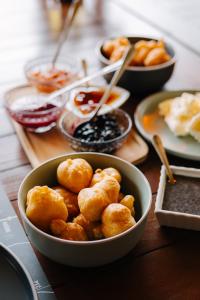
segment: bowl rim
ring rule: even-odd
[[[108,154],[93,152],[78,152],[74,153],[71,153],[58,156],[55,157],[44,162],[37,167],[30,171],[25,177],[21,183],[18,192],[18,201],[17,199],[18,206],[23,222],[26,222],[31,227],[33,231],[35,231],[39,234],[40,234],[46,238],[56,242],[56,241],[61,243],[62,244],[80,245],[85,246],[105,243],[106,242],[110,242],[128,234],[135,228],[139,226],[147,216],[150,210],[152,202],[152,193],[150,185],[146,177],[145,176],[137,167],[121,158]],[[37,170],[45,165],[49,164],[52,161],[63,158],[63,159],[68,157],[69,156],[75,156],[80,155],[80,158],[82,154],[90,155],[94,156],[111,157],[117,160],[120,160],[122,163],[127,165],[135,170],[143,179],[147,188],[148,194],[149,202],[146,209],[144,213],[141,217],[136,223],[135,225],[123,232],[115,236],[103,239],[90,241],[76,241],[66,240],[56,237],[45,232],[38,228],[30,221],[26,215],[25,210],[23,207],[22,202],[21,193],[24,185],[27,179]]]
[[[5,91],[4,96],[4,106],[8,111],[12,113],[13,111],[10,107],[8,103],[9,99],[11,93],[17,91],[21,89],[25,89],[29,88],[34,89],[37,93],[39,95],[46,96],[48,99],[48,95],[50,94],[45,94],[38,92],[36,88],[35,87],[30,85],[31,84],[22,84],[24,85],[19,85],[11,88]],[[47,109],[43,111],[36,111],[34,112],[30,110],[24,110],[23,113],[24,115],[28,114],[37,115],[41,115],[49,113],[55,111],[63,109],[65,105],[65,101],[64,100],[61,106],[57,106]],[[61,95],[62,98],[64,96],[62,95]],[[60,96],[56,96],[59,97],[61,97]]]
[[[115,138],[105,141],[100,141],[102,142],[96,141],[98,142],[93,142],[81,141],[80,139],[76,138],[67,132],[63,127],[63,122],[66,116],[69,112],[68,111],[63,114],[60,118],[58,122],[58,126],[62,134],[67,138],[75,142],[80,143],[83,145],[91,146],[98,146],[113,143],[125,138],[130,132],[132,128],[133,124],[132,120],[128,113],[127,113],[123,110],[119,108],[118,108],[106,113],[107,114],[111,114],[112,112],[113,111],[120,111],[120,113],[122,112],[127,119],[128,121],[128,128],[119,136]]]
[[[127,70],[130,71],[146,72],[151,71],[163,69],[176,63],[177,59],[176,54],[174,49],[168,41],[167,42],[165,41],[166,46],[170,47],[174,53],[170,60],[164,63],[153,66],[131,66],[127,67]],[[95,51],[100,61],[107,65],[110,65],[114,63],[112,62],[103,55],[102,51],[102,47],[105,42],[105,41],[117,38],[119,35],[116,37],[114,36],[109,38],[109,37],[102,39],[97,43]],[[158,42],[159,38],[158,37],[148,36],[142,36],[144,35],[138,36],[133,36],[125,35],[123,36],[129,39],[130,38],[142,39],[153,40],[157,40]]]

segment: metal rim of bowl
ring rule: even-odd
[[[166,46],[168,46],[173,52],[173,57],[168,61],[164,63],[158,65],[152,66],[131,66],[127,67],[127,70],[130,71],[146,72],[151,71],[159,70],[172,65],[176,63],[177,60],[176,55],[174,49],[169,42],[165,42]],[[112,62],[103,55],[102,51],[102,47],[105,42],[106,41],[116,38],[114,37],[110,38],[108,38],[104,39],[97,43],[97,45],[95,51],[100,61],[101,62],[107,65],[110,65],[114,63]],[[149,36],[124,36],[129,39],[130,38],[140,39],[157,40],[158,42],[158,38],[153,37]]]
[[[120,111],[120,113],[122,112],[127,119],[128,121],[128,127],[120,136],[113,139],[106,141],[98,142],[87,142],[82,141],[79,139],[74,137],[67,132],[63,127],[63,122],[68,112],[65,112],[61,117],[58,122],[58,126],[63,135],[67,138],[74,142],[80,143],[86,146],[97,146],[114,143],[115,142],[119,142],[117,141],[122,140],[130,133],[133,124],[131,118],[124,110],[117,108],[116,111]],[[106,113],[107,114],[113,113],[111,112],[113,111]]]
[[[147,206],[146,210],[139,220],[137,221],[135,225],[123,232],[119,234],[112,237],[106,238],[100,240],[86,241],[76,241],[66,240],[56,237],[45,232],[36,227],[28,218],[26,215],[25,210],[21,202],[21,192],[24,184],[27,179],[31,174],[35,172],[35,170],[42,167],[50,162],[63,157],[64,158],[67,156],[73,155],[74,153],[70,153],[72,154],[63,155],[55,157],[46,161],[39,166],[35,168],[26,175],[21,184],[18,193],[18,207],[23,220],[23,221],[27,222],[30,227],[39,234],[43,235],[44,237],[56,242],[56,241],[61,243],[62,244],[67,244],[87,246],[91,244],[100,244],[112,241],[128,234],[135,228],[139,226],[139,225],[147,216],[150,210],[152,202],[152,193],[150,185],[147,179],[141,171],[136,167],[130,163],[118,157],[114,157],[116,159],[135,169],[136,172],[142,176],[148,190],[149,198],[149,202]],[[78,152],[74,155],[78,155],[87,154],[100,156],[113,157],[113,156],[108,154],[92,152]]]

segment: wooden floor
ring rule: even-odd
[[[55,292],[58,299],[127,299],[147,300],[166,299],[200,299],[200,233],[196,232],[165,228],[160,228],[153,212],[154,204],[151,210],[143,237],[134,250],[127,256],[113,264],[100,268],[83,270],[62,266],[49,261],[36,251],[39,260]],[[105,37],[121,34],[128,35],[144,35],[162,37],[171,43],[176,50],[178,62],[173,76],[164,88],[169,90],[185,88],[194,89],[200,89],[200,40],[199,36],[200,20],[199,16],[200,4],[199,0],[167,0],[104,0],[105,4],[103,22],[95,22],[95,17],[87,17],[82,12],[69,41],[62,52],[80,58],[85,58],[89,60],[91,69],[98,68],[98,62],[94,49],[99,40]],[[0,17],[0,92],[1,96],[0,109],[0,178],[12,204],[18,213],[16,200],[18,187],[23,178],[31,168],[3,107],[3,94],[8,88],[25,82],[23,67],[27,60],[35,56],[44,55],[52,52],[55,46],[55,38],[52,34],[47,20],[47,16],[43,0],[13,0],[1,2]],[[157,191],[160,168],[160,163],[154,151],[150,149],[149,158],[139,167],[148,179],[151,185],[154,201]],[[200,163],[192,162],[170,157],[171,164],[200,167]],[[134,112],[135,104],[133,104],[131,114]]]

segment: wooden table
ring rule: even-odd
[[[55,292],[58,299],[182,299],[200,299],[200,289],[199,285],[200,275],[200,232],[187,231],[160,227],[154,215],[154,206],[153,204],[144,234],[138,245],[129,255],[110,265],[93,269],[77,269],[56,264],[48,260],[36,251],[39,260]],[[106,36],[111,36],[120,34],[139,35],[149,35],[162,37],[171,42],[176,50],[178,61],[176,69],[172,78],[166,85],[166,89],[178,89],[183,88],[200,89],[200,46],[199,31],[200,21],[199,17],[200,5],[198,1],[160,0],[110,0],[105,2],[104,22],[95,22],[95,18],[86,18],[82,15],[73,32],[69,43],[67,43],[63,52],[90,59],[91,70],[99,66],[95,55],[94,48],[97,42]],[[32,57],[52,53],[55,41],[51,34],[47,19],[47,15],[43,1],[29,0],[2,1],[0,13],[0,49],[1,53],[0,60],[1,69],[0,76],[0,90],[2,97],[0,108],[0,178],[12,204],[18,213],[16,198],[19,185],[23,178],[31,168],[3,107],[3,93],[10,87],[25,81],[23,70],[24,63]],[[151,185],[154,201],[157,191],[160,168],[160,162],[154,151],[150,149],[149,157],[139,168],[147,177]],[[182,160],[174,157],[170,157],[171,164],[200,167],[200,163]],[[132,107],[131,103],[127,104]]]

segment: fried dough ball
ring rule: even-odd
[[[126,196],[121,192],[120,192],[118,197],[118,201],[116,202],[119,202]]]
[[[150,51],[146,57],[144,61],[144,65],[147,66],[152,66],[156,65],[161,64],[169,60],[170,58],[170,57],[166,52],[164,48],[158,47],[160,48],[155,48]]]
[[[58,218],[62,220],[67,220],[68,215],[68,211],[64,201],[63,197],[61,196],[55,191],[47,186],[36,186],[30,190],[27,195],[27,202],[26,215],[34,225],[43,230],[48,232],[51,221]]]
[[[62,196],[67,207],[68,211],[69,217],[73,217],[72,218],[78,215],[79,213],[78,201],[78,197],[77,194],[71,192],[67,190],[60,186],[56,186],[52,188]]]
[[[78,202],[80,210],[80,211],[84,216],[84,217],[90,221],[97,221],[101,219],[101,216],[102,212],[106,206],[110,203],[110,200],[107,194],[102,188],[98,187],[95,185],[94,187],[82,189],[78,195]]]
[[[120,183],[121,181],[121,175],[117,169],[110,167],[111,168],[106,168],[102,170],[103,169],[98,169],[96,170],[94,176],[93,174],[92,180],[90,186],[92,186],[99,182],[103,180],[107,175],[113,177]]]
[[[146,46],[139,48],[140,49],[134,51],[133,56],[131,63],[131,65],[135,65],[142,66],[145,59],[150,51],[151,50],[147,47]]]
[[[131,215],[131,213],[129,209],[125,206],[119,203],[113,203],[109,205],[108,205],[103,212],[102,217],[102,231],[104,235],[106,238],[114,236],[121,233],[130,228],[136,223],[134,219]]]
[[[83,228],[83,227],[78,224],[69,222],[67,223],[62,220],[59,219],[55,219],[54,221],[53,219],[50,225],[51,230],[54,235],[60,237],[61,239],[79,241],[87,241],[88,239],[84,229]]]
[[[94,186],[104,190],[107,193],[109,200],[110,203],[113,203],[118,201],[119,193],[120,189],[120,185],[118,181],[114,178],[110,176],[108,176]]]
[[[119,47],[114,49],[114,50],[110,56],[110,60],[113,62],[115,62],[121,59],[124,55],[126,51],[127,47],[125,46],[119,46]]]
[[[98,222],[92,222],[86,219],[84,215],[83,214],[79,214],[75,219],[74,217],[73,223],[80,224],[78,225],[82,226],[87,234],[87,235],[90,240],[99,239],[103,238],[103,234],[101,230],[101,224]]]
[[[154,40],[139,40],[139,41],[135,43],[134,48],[135,50],[133,54],[133,58],[130,65],[135,66],[152,66],[160,64],[170,60],[170,56],[167,52],[163,40],[158,41]],[[106,42],[103,46],[103,50],[105,54],[110,60],[114,62],[122,58],[127,48],[130,43],[128,39],[123,37],[121,37]]]
[[[75,158],[77,159],[68,159],[59,164],[57,171],[57,178],[59,183],[66,188],[72,192],[77,193],[79,193],[81,189],[83,189],[89,186],[92,178],[93,172],[92,168],[89,163],[85,160],[80,158]]]
[[[108,57],[110,57],[115,48],[115,45],[114,41],[106,41],[103,46],[103,50],[104,54]]]
[[[135,200],[133,196],[131,195],[127,195],[120,201],[120,205],[121,204],[125,206],[130,210],[133,217],[135,216],[135,212],[134,205]]]
[[[131,44],[130,43],[128,39],[124,37],[120,37],[113,40],[106,41],[103,46],[103,51],[105,55],[109,58],[111,58],[112,53],[117,50],[121,47],[122,52],[123,52],[122,55],[125,53],[123,51],[125,51],[127,46]],[[116,52],[114,56],[116,56],[118,55],[117,52]],[[122,56],[119,58],[120,59]]]

